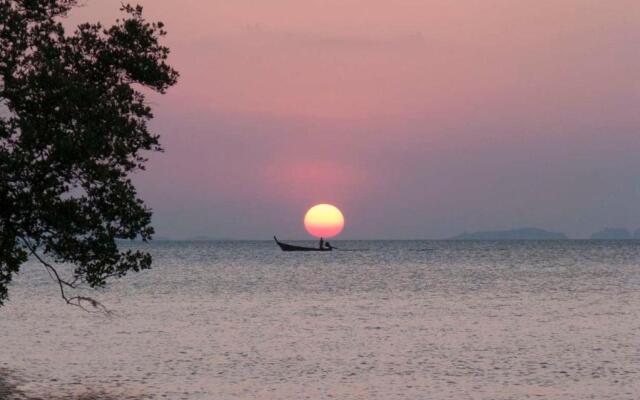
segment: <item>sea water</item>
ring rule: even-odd
[[[80,398],[84,395],[115,399],[484,399],[638,399],[640,395],[640,241],[516,241],[512,242],[402,241],[335,241],[337,247],[354,250],[314,253],[283,253],[271,241],[157,242],[143,247],[154,255],[154,268],[116,280],[104,290],[88,292],[107,306],[112,314],[90,313],[64,304],[45,270],[33,261],[26,265],[10,289],[11,300],[0,312],[0,370],[17,385],[19,399]]]

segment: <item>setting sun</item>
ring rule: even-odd
[[[328,204],[320,204],[312,207],[308,210],[304,218],[304,226],[308,233],[314,236],[328,238],[338,235],[344,229],[344,217],[340,210],[335,206]]]

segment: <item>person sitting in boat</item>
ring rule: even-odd
[[[324,247],[324,240],[321,236],[319,243],[319,249],[323,249]]]
[[[333,248],[333,246],[327,241],[326,240],[325,245],[326,249],[332,250]]]

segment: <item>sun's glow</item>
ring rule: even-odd
[[[328,238],[338,235],[344,229],[344,217],[341,211],[335,206],[328,204],[319,204],[310,208],[307,212],[304,218],[304,226],[308,233],[314,236]]]

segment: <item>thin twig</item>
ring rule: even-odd
[[[57,282],[60,289],[61,296],[65,301],[68,304],[76,306],[87,312],[91,312],[82,305],[82,301],[85,301],[89,303],[96,309],[100,310],[106,314],[111,314],[111,312],[100,302],[90,297],[84,296],[79,296],[67,297],[64,287],[66,286],[73,289],[78,288],[75,284],[79,277],[75,277],[74,281],[70,283],[61,278],[57,270],[50,264],[37,254],[35,247],[31,245],[28,241],[23,238],[20,238],[21,240],[30,252],[45,268],[52,279]]]

